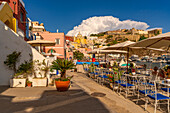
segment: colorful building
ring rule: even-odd
[[[46,31],[42,32],[38,32],[39,35],[42,36],[43,40],[54,41],[56,42],[56,45],[55,46],[47,47],[44,48],[44,52],[47,54],[48,53],[57,53],[62,55],[60,56],[56,56],[59,58],[66,58],[66,53],[65,42],[66,44],[65,39],[65,34],[63,33],[53,33]]]
[[[73,42],[74,41],[74,37],[69,36],[65,36],[65,40],[70,40],[68,41]]]
[[[16,20],[17,19],[13,18],[13,10],[12,10],[7,2],[0,2],[0,13],[1,17],[0,15],[0,20],[4,23],[15,32],[17,32],[16,27]]]
[[[46,31],[44,27],[44,24],[42,22],[40,25],[38,21],[34,21],[30,23],[32,24],[28,26],[30,26],[29,29],[33,32],[41,32]]]
[[[0,2],[7,2],[12,10],[13,14],[13,18],[14,18],[16,19],[9,20],[9,19],[6,21],[4,23],[11,28],[11,26],[13,26],[12,29],[22,37],[23,37],[23,39],[27,40],[26,37],[26,27],[27,19],[26,15],[27,13],[25,9],[25,5],[23,1],[21,0],[0,0]],[[10,12],[10,16],[11,14],[11,12],[9,8],[5,7],[5,11]],[[4,14],[7,16],[8,16],[8,13]],[[11,16],[8,17],[11,18]],[[14,24],[11,24],[12,23]]]
[[[76,49],[81,48],[85,48],[87,44],[85,37],[82,36],[80,32],[79,33],[76,38],[75,36],[74,38],[74,42],[72,44],[75,48]]]

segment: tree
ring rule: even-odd
[[[85,36],[84,39],[87,39],[87,36]]]
[[[33,62],[31,60],[30,62],[26,61],[20,65],[17,72],[18,73],[28,74],[32,72],[31,71],[33,67]]]
[[[109,42],[107,45],[108,46],[110,46]]]
[[[94,46],[102,45],[101,44],[101,43],[95,43]]]
[[[139,37],[141,38],[137,41],[140,41],[148,38],[143,35]]]
[[[117,44],[117,42],[118,41],[114,40],[108,44],[112,45]]]
[[[111,35],[110,35],[106,37],[106,43],[110,42],[111,41],[113,36]]]
[[[118,43],[116,42],[118,41],[114,40],[107,44],[107,46],[113,45]]]
[[[159,35],[160,33],[158,30],[156,34],[155,32],[155,36]]]
[[[55,69],[56,70],[60,70],[61,72],[61,78],[64,79],[66,78],[66,70],[73,69],[74,69],[75,65],[74,65],[73,61],[71,61],[64,59],[58,59],[54,61],[53,61],[51,66],[51,70]]]
[[[13,53],[8,55],[6,61],[4,61],[4,65],[5,64],[11,69],[14,71],[14,74],[17,72],[16,65],[19,60],[20,56],[21,56],[21,52],[18,52],[14,51]]]
[[[84,54],[79,51],[75,51],[74,53],[73,51],[73,55],[74,59],[81,60],[84,58]]]
[[[91,38],[93,36],[101,37],[99,36],[104,36],[105,34],[106,33],[101,33],[99,34],[90,34]]]
[[[109,39],[113,37],[114,36],[110,35],[106,37]]]

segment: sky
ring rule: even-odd
[[[23,0],[26,6],[26,10],[28,14],[27,16],[33,21],[39,21],[40,23],[44,23],[46,30],[52,32],[56,32],[59,28],[59,32],[63,32],[66,34],[76,26],[81,25],[82,21],[95,16],[112,16],[117,18],[121,21],[127,20],[138,21],[147,23],[150,27],[148,28],[163,28],[163,33],[168,32],[170,32],[170,0],[161,0],[163,1],[157,0],[105,0]]]

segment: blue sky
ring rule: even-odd
[[[97,16],[113,16],[118,18],[121,20],[126,20],[128,19],[136,21],[146,22],[150,27],[151,28],[159,27],[163,28],[163,32],[170,32],[170,1],[168,0],[161,0],[163,1],[157,0],[104,0],[22,0],[25,2],[27,13],[28,11],[28,17],[33,21],[39,21],[40,23],[44,23],[46,30],[53,32],[57,32],[56,31],[58,28],[60,33],[61,32],[67,33],[68,31],[72,30],[74,26],[81,24],[82,20],[84,20],[90,17]]]

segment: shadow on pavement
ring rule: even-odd
[[[13,112],[14,113],[30,112],[49,113],[110,113],[106,107],[96,98],[87,94],[87,93],[80,89],[71,89],[65,92],[59,92],[55,90],[45,90],[41,96],[42,97],[37,100],[33,100],[18,102],[13,102],[11,99],[15,97],[9,97],[1,98],[0,96],[0,112],[3,113]],[[3,96],[2,94],[1,96]]]
[[[0,94],[7,90],[8,88],[9,90],[9,86],[0,86]]]

